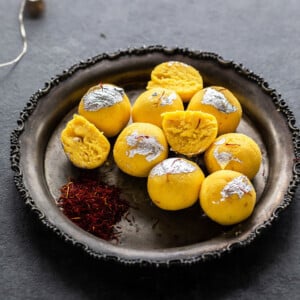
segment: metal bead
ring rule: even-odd
[[[29,17],[36,18],[40,17],[44,12],[45,8],[45,2],[42,0],[26,0],[25,7],[25,12]]]

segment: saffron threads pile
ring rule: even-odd
[[[67,217],[80,227],[90,233],[105,240],[119,239],[117,237],[119,233],[115,230],[114,225],[120,221],[122,217],[129,209],[129,204],[127,201],[120,198],[120,190],[114,186],[110,186],[104,183],[88,177],[78,177],[80,178],[71,180],[66,184],[61,187],[61,194],[57,203]]]

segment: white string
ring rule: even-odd
[[[5,63],[0,64],[0,68],[3,67],[11,65],[20,61],[27,51],[27,42],[26,33],[24,25],[23,17],[24,13],[24,9],[26,1],[27,0],[22,0],[18,17],[20,29],[20,34],[22,38],[23,44],[23,48],[20,54],[14,59]]]

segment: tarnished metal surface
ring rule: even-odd
[[[171,262],[186,263],[200,261],[219,256],[237,246],[247,245],[266,227],[277,217],[277,213],[288,205],[292,199],[299,179],[299,170],[295,157],[299,155],[299,130],[294,127],[294,115],[273,89],[268,88],[268,84],[264,80],[242,66],[231,61],[226,61],[216,54],[191,51],[184,49],[172,49],[156,46],[147,48],[135,49],[97,56],[73,66],[47,83],[44,88],[36,92],[29,101],[19,121],[19,127],[12,133],[12,146],[11,159],[17,187],[25,201],[37,212],[41,221],[65,239],[82,248],[93,256],[101,258],[111,258],[128,263],[147,262],[157,264],[167,264]],[[251,136],[260,145],[263,155],[263,161],[260,171],[253,181],[258,197],[258,203],[252,216],[241,224],[227,228],[215,224],[204,215],[198,204],[184,211],[170,212],[163,211],[153,205],[147,196],[145,179],[134,178],[124,174],[115,166],[111,155],[107,164],[98,170],[104,181],[119,186],[131,205],[129,220],[124,220],[120,223],[121,233],[119,242],[107,242],[93,236],[82,230],[66,218],[57,207],[55,201],[59,194],[59,187],[67,182],[68,177],[76,176],[78,171],[67,159],[60,144],[59,137],[61,131],[74,112],[81,97],[92,86],[100,82],[113,83],[123,88],[132,102],[145,88],[153,67],[162,62],[169,60],[178,60],[194,66],[203,76],[205,86],[214,85],[223,86],[232,91],[241,103],[244,112],[242,121],[237,131]]]

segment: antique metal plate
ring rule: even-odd
[[[40,220],[67,241],[81,247],[90,254],[99,258],[113,259],[127,263],[148,263],[157,265],[175,263],[191,263],[222,255],[235,247],[247,245],[277,217],[279,211],[287,207],[294,195],[299,179],[299,130],[295,125],[295,119],[288,107],[274,89],[269,88],[266,81],[241,65],[224,59],[216,54],[177,48],[170,49],[160,46],[151,46],[138,49],[130,49],[111,54],[102,54],[79,63],[53,78],[32,96],[20,116],[17,127],[11,134],[11,160],[16,186],[25,202],[37,213]],[[82,96],[88,88],[100,82],[112,83],[123,87],[133,103],[139,93],[144,91],[152,69],[158,64],[170,60],[182,61],[197,68],[203,77],[205,86],[214,85],[224,86],[233,92],[241,102],[243,109],[243,118],[237,131],[248,134],[260,145],[263,155],[263,162],[260,170],[253,182],[257,190],[258,200],[254,213],[250,218],[238,225],[229,227],[222,227],[209,220],[202,212],[198,204],[184,211],[174,212],[163,211],[153,205],[147,195],[145,179],[134,178],[120,172],[110,156],[108,164],[96,170],[107,183],[114,184],[121,188],[123,195],[131,204],[129,215],[118,224],[121,234],[118,241],[104,241],[82,230],[64,216],[55,203],[59,195],[59,188],[78,173],[64,154],[59,137],[61,131],[74,112]]]

